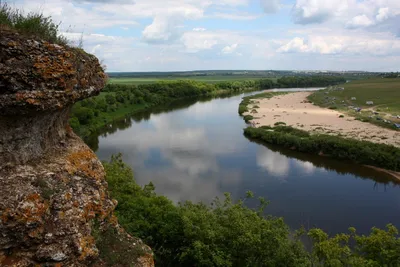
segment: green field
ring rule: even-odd
[[[140,77],[130,77],[114,78],[110,78],[108,82],[111,84],[123,84],[127,85],[130,84],[136,85],[141,84],[148,84],[155,83],[159,81],[168,80],[192,80],[205,82],[210,83],[217,83],[227,81],[239,81],[250,80],[265,79],[269,79],[275,82],[277,81],[277,78],[268,78],[260,76],[261,77],[249,76],[240,76],[218,75],[208,76],[198,76],[176,77],[177,76],[171,77],[166,77],[158,78],[152,77],[148,78]]]
[[[392,127],[390,123],[385,123],[377,119],[384,119],[392,121],[390,122],[400,123],[400,119],[394,118],[393,116],[400,115],[400,79],[380,78],[372,78],[364,80],[354,81],[336,87],[344,87],[343,91],[337,90],[333,87],[316,92],[309,97],[310,101],[317,105],[333,109],[337,109],[348,114],[356,117],[357,119],[383,126]],[[350,107],[357,107],[362,108],[362,112],[357,112]],[[366,101],[373,101],[373,105],[367,105]],[[373,112],[377,112],[380,114],[373,114]]]

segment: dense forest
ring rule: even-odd
[[[274,88],[307,87],[332,85],[345,82],[345,79],[341,77],[321,76],[312,76],[308,77],[283,77],[275,81],[268,79],[238,81],[224,82],[213,84],[203,82],[188,80],[162,81],[153,84],[125,85],[108,84],[100,95],[80,102],[74,105],[71,115],[70,124],[76,133],[82,137],[86,137],[92,132],[110,123],[114,120],[122,118],[126,115],[152,107],[168,103],[178,99],[193,97],[226,95],[246,91],[253,91]]]
[[[218,266],[225,267],[230,266],[245,267],[268,266],[285,267],[318,266],[333,267],[348,266],[357,267],[400,266],[400,241],[397,228],[389,224],[386,230],[372,228],[371,233],[366,236],[357,234],[354,228],[349,228],[349,233],[336,235],[331,237],[321,229],[291,231],[282,218],[266,216],[264,211],[269,202],[259,197],[259,206],[255,209],[249,209],[244,205],[249,201],[256,201],[252,192],[247,192],[243,199],[236,201],[232,200],[230,195],[226,193],[224,199],[215,199],[211,204],[187,202],[176,204],[164,196],[158,196],[152,183],[142,187],[135,183],[132,171],[121,159],[121,155],[111,157],[111,161],[103,163],[106,171],[106,177],[112,197],[118,200],[116,211],[120,223],[130,234],[140,237],[154,250],[156,266]],[[124,264],[124,257],[110,257],[105,260],[111,265]],[[109,246],[100,246],[100,255],[111,255]],[[306,249],[300,239],[311,241],[311,247]]]

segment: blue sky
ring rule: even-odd
[[[84,48],[89,52],[93,53],[107,65],[107,71],[174,71],[212,69],[239,69],[338,70],[399,71],[400,53],[400,0],[395,0],[12,0],[10,4],[27,12],[38,11],[52,17],[55,22],[61,22],[60,29],[76,46],[82,37]]]

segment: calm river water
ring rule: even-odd
[[[191,200],[208,202],[216,196],[222,196],[224,192],[231,192],[234,199],[244,197],[246,190],[252,190],[255,195],[264,197],[270,201],[270,205],[265,209],[268,214],[284,217],[285,221],[293,228],[299,228],[302,224],[307,228],[317,226],[330,233],[345,232],[349,226],[355,226],[360,233],[367,233],[372,226],[383,227],[390,222],[400,227],[400,190],[399,183],[393,181],[385,175],[368,168],[344,162],[294,152],[273,147],[266,147],[251,141],[244,137],[242,130],[246,125],[237,112],[243,94],[225,98],[179,101],[151,112],[145,112],[115,123],[101,134],[92,138],[89,142],[101,160],[108,160],[112,154],[121,152],[125,161],[133,168],[136,180],[141,186],[151,181],[155,184],[157,192],[166,196],[175,201]],[[256,205],[250,201],[249,205]]]

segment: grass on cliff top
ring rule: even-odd
[[[22,11],[11,7],[6,3],[0,3],[0,29],[5,28],[15,29],[18,32],[25,35],[30,36],[36,37],[47,41],[51,43],[54,43],[62,45],[67,45],[68,43],[67,39],[59,34],[59,30],[58,29],[59,25],[54,23],[50,17],[46,17],[42,14],[36,13],[30,13],[26,14]]]

